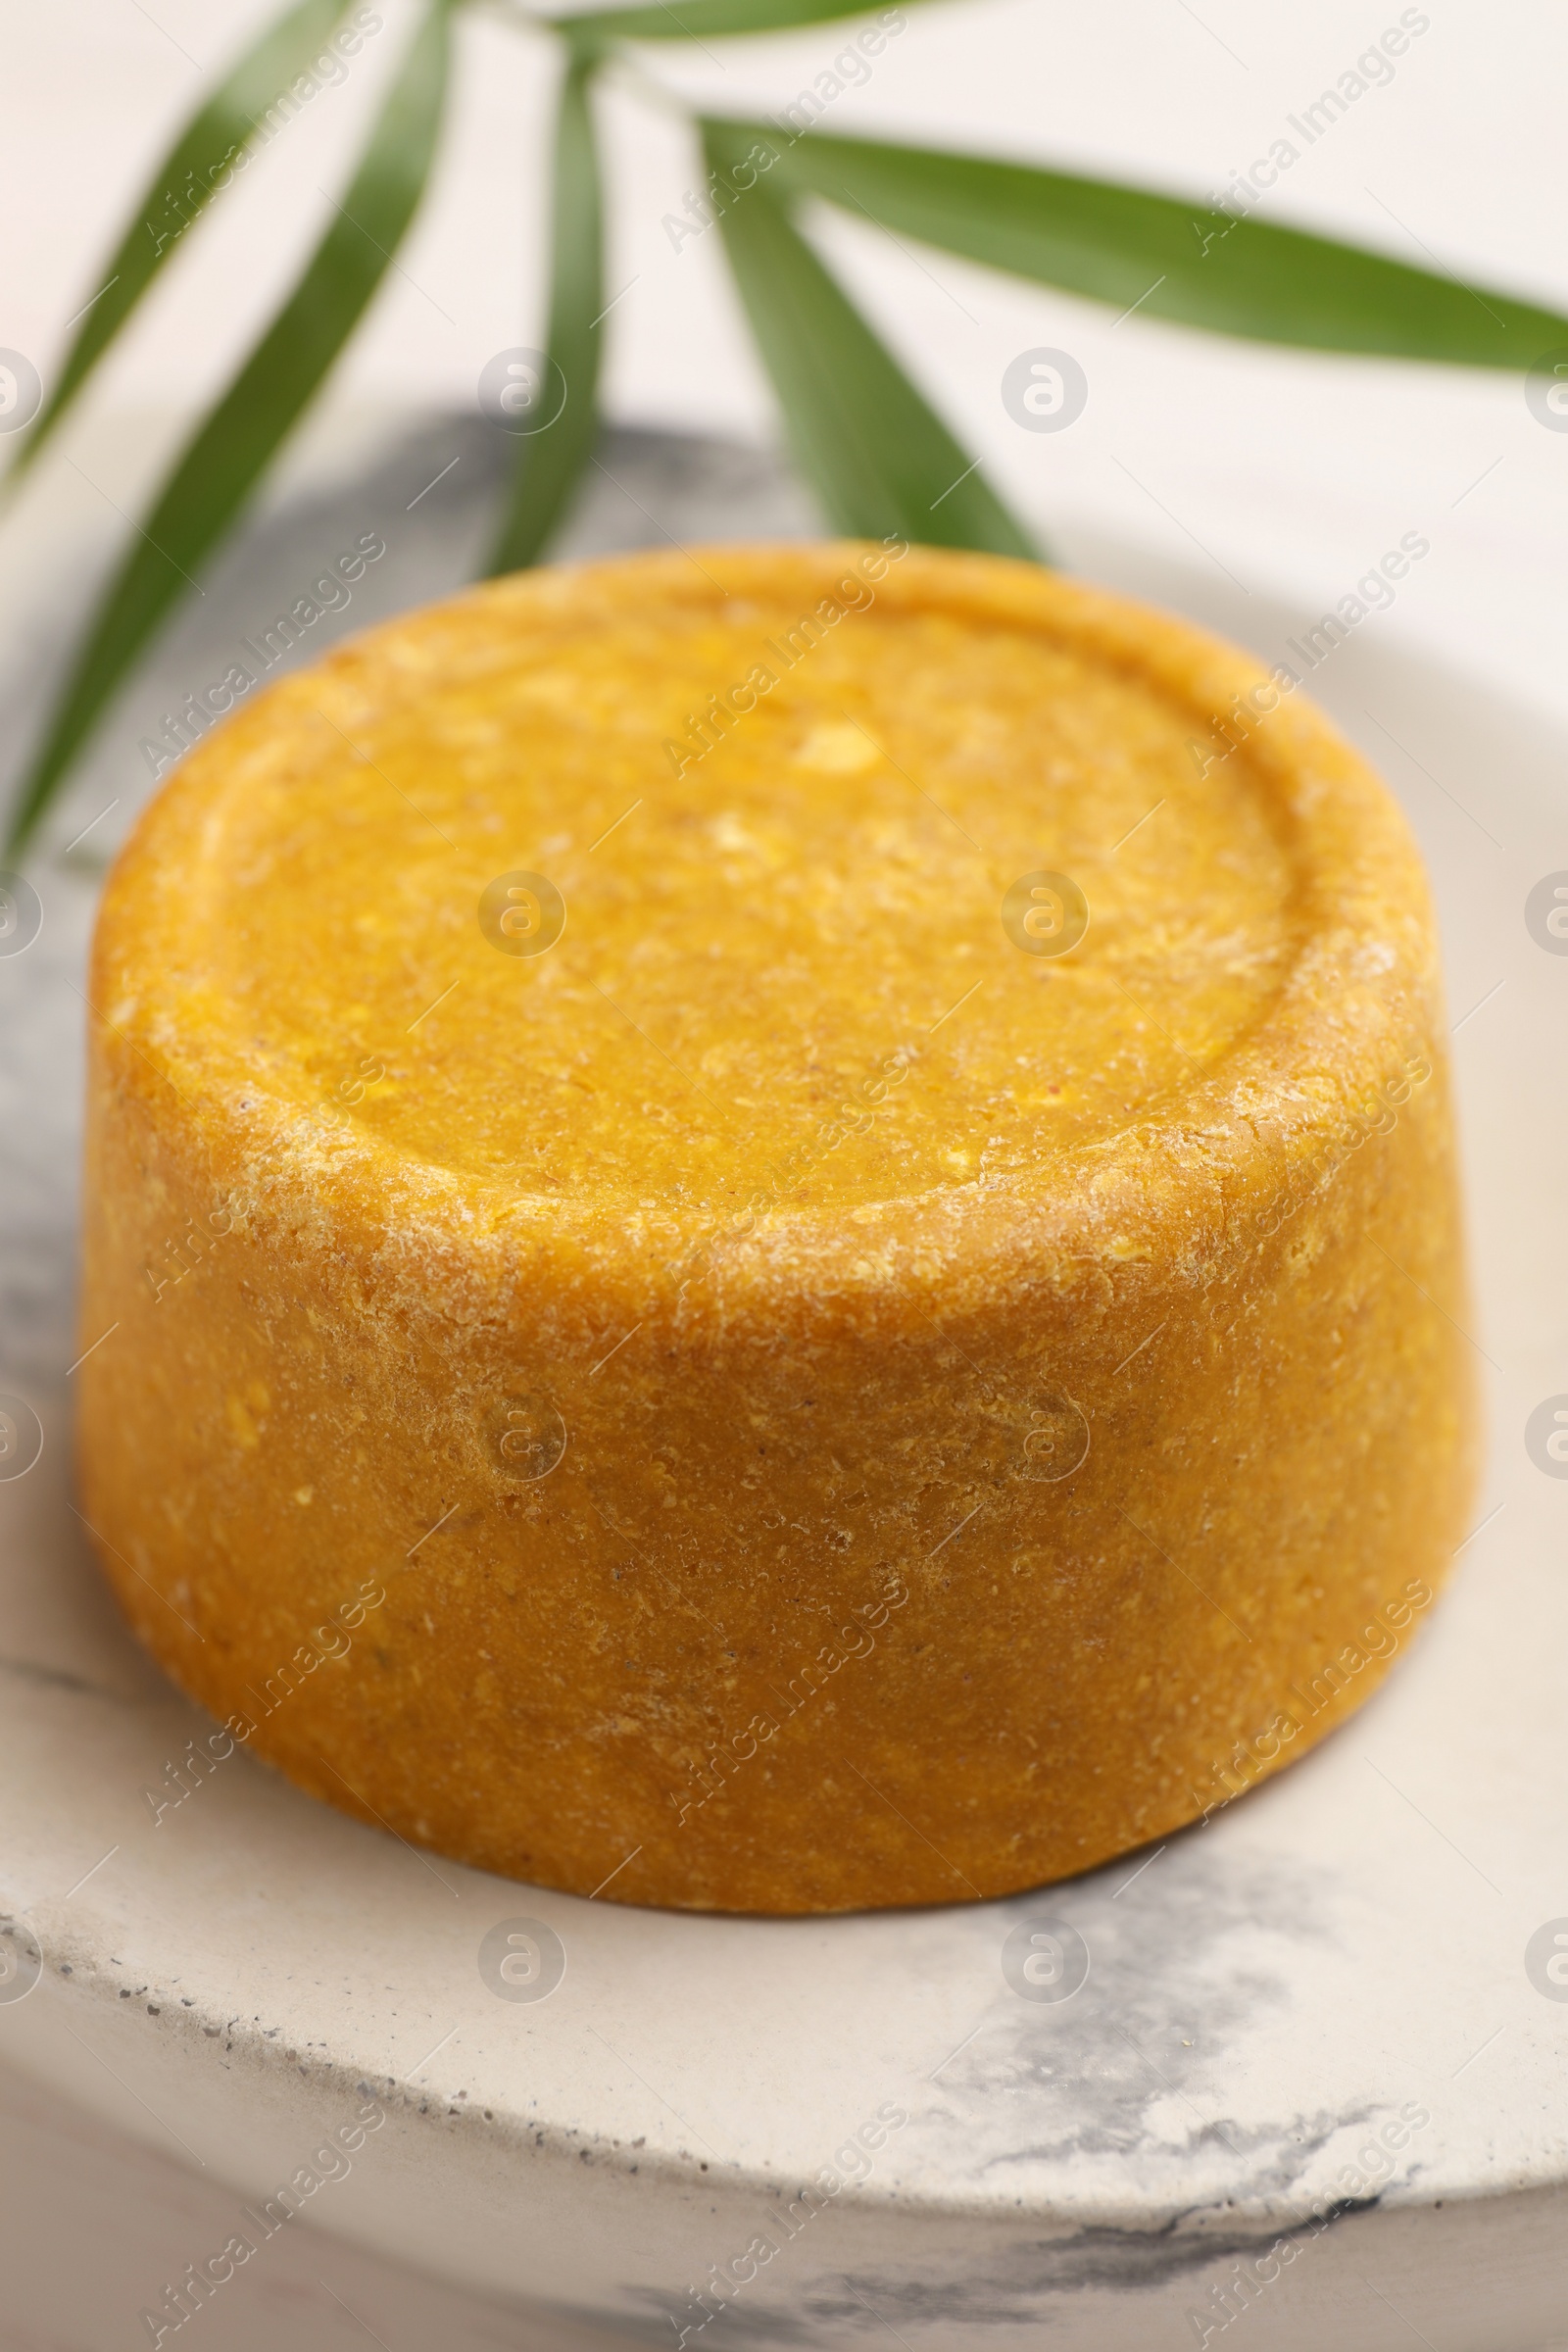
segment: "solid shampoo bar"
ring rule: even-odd
[[[890,543],[684,551],[511,577],[375,630],[250,702],[187,758],[142,818],[109,884],[95,947],[80,1411],[83,1505],[127,1616],[185,1690],[304,1788],[420,1844],[516,1878],[622,1901],[787,1913],[988,1896],[1075,1873],[1196,1818],[1303,1751],[1370,1692],[1445,1575],[1472,1494],[1472,1407],[1440,985],[1423,873],[1391,797],[1294,682],[1170,618],[1026,565]]]

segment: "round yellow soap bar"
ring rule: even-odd
[[[109,884],[95,943],[80,1406],[83,1505],[132,1625],[223,1728],[316,1795],[436,1850],[520,1879],[631,1903],[799,1913],[995,1895],[1073,1873],[1198,1818],[1302,1752],[1366,1696],[1414,1633],[1464,1529],[1475,1451],[1454,1160],[1433,921],[1416,852],[1388,793],[1291,679],[1161,614],[1023,564],[891,543],[707,549],[514,576],[377,629],[254,699],[187,758],[142,818]]]

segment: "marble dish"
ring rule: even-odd
[[[265,2265],[270,2199],[365,2247],[528,2311],[570,2343],[584,2325],[644,2344],[899,2340],[920,2352],[1049,2342],[1070,2352],[1242,2339],[1256,2352],[1381,2352],[1419,2338],[1440,2352],[1540,2352],[1560,2325],[1568,2275],[1558,2219],[1568,2169],[1568,1896],[1561,1744],[1567,1469],[1549,1449],[1568,1371],[1560,1329],[1568,1106],[1556,1078],[1568,962],[1548,920],[1568,848],[1559,735],[1479,685],[1387,646],[1372,618],[1323,662],[1310,686],[1403,797],[1433,870],[1445,930],[1479,1299],[1470,1335],[1491,1391],[1493,1464],[1454,1583],[1382,1693],[1302,1763],[1166,1844],[1033,1897],[892,1915],[766,1921],[641,1912],[526,1888],[435,1859],[313,1804],[241,1752],[185,1771],[192,1793],[155,1810],[210,1725],[164,1683],[121,1626],[88,1558],[70,1475],[73,1264],[84,951],[99,849],[151,778],[135,760],[139,712],[205,675],[351,516],[384,528],[389,561],[347,626],[449,585],[482,522],[491,454],[466,426],[440,426],[262,525],[131,699],[29,870],[43,926],[25,952],[1,957],[0,1385],[31,1466],[0,1484],[0,2058],[232,2188],[232,2233]],[[624,437],[579,544],[809,526],[791,485],[762,460]],[[1064,549],[1075,566],[1275,655],[1303,614],[1082,531]],[[1013,1957],[1039,1923],[1083,1959],[1042,1999]],[[469,461],[462,500],[409,503],[454,450]],[[188,2251],[222,2297],[222,2239]]]

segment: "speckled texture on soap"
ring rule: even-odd
[[[1291,1760],[1370,1691],[1445,1574],[1474,1480],[1471,1393],[1440,988],[1424,877],[1390,796],[1298,691],[1281,696],[1247,658],[1161,615],[1008,562],[847,546],[702,550],[517,576],[377,630],[258,698],[189,758],[140,823],[110,884],[96,941],[82,1346],[115,1325],[78,1371],[85,1508],[129,1619],[180,1682],[314,1794],[465,1860],[605,1899],[782,1912],[946,1900],[1038,1885],[1152,1838]],[[1065,875],[1089,905],[1088,930],[1068,954],[1035,954],[1000,910],[1012,884]],[[510,875],[542,876],[564,901],[564,930],[541,955],[498,947],[480,897]]]

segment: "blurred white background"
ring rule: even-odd
[[[1020,284],[823,214],[821,242],[929,393],[1031,520],[1073,515],[1192,555],[1321,609],[1407,529],[1424,531],[1434,550],[1376,627],[1448,652],[1538,703],[1568,704],[1558,648],[1568,611],[1568,438],[1534,421],[1517,376],[1323,358],[1200,336]],[[1060,164],[1209,199],[1401,15],[1396,0],[1128,0],[1095,11],[1060,0],[948,0],[910,8],[867,83],[835,101],[830,125]],[[1280,179],[1259,216],[1320,228],[1568,311],[1560,122],[1568,20],[1545,0],[1434,1],[1390,82],[1371,90]],[[0,206],[9,228],[0,342],[30,355],[47,383],[145,174],[199,92],[277,0],[59,0],[44,10],[10,3],[0,105]],[[502,21],[501,1],[463,24],[457,107],[426,210],[322,403],[326,414],[472,408],[477,370],[497,348],[543,339],[543,196],[555,59],[547,37]],[[777,435],[772,398],[746,337],[716,234],[673,248],[662,224],[700,170],[683,126],[658,104],[656,81],[734,113],[779,110],[844,47],[844,29],[824,24],[783,37],[645,46],[647,92],[626,75],[602,110],[612,208],[609,366],[605,396],[612,417],[763,439]],[[135,443],[149,477],[279,299],[346,175],[354,139],[402,42],[408,0],[377,0],[386,27],[214,206],[174,261],[26,501],[83,495],[64,461],[117,412],[146,417]],[[1063,345],[1089,371],[1089,410],[1061,435],[1024,433],[1002,409],[999,378],[1020,349]]]

